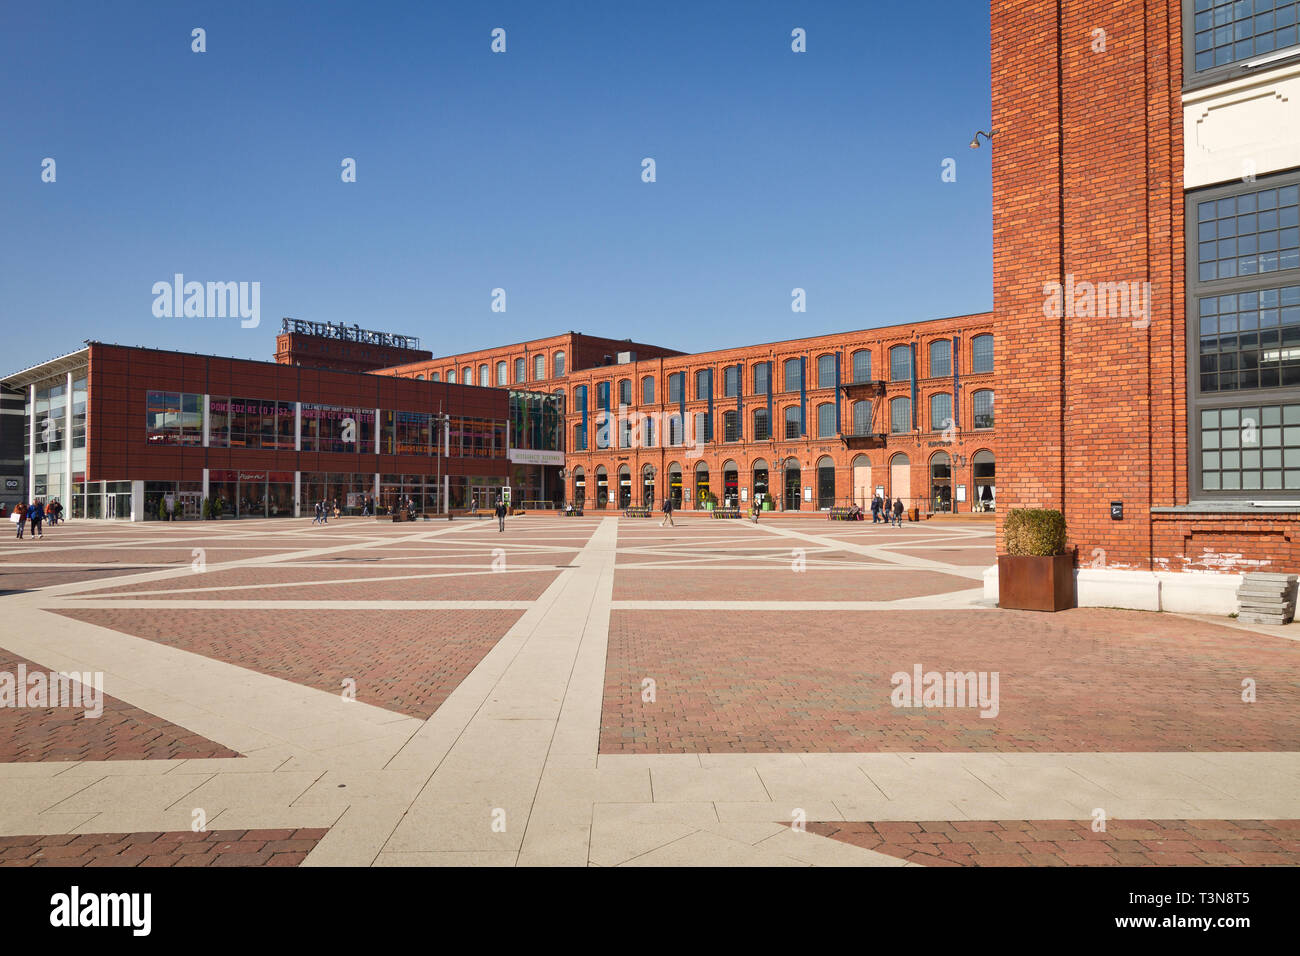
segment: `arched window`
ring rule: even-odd
[[[990,334],[982,334],[972,338],[972,373],[994,372],[994,336]]]
[[[415,380],[419,380],[423,381],[425,376],[421,373],[417,373],[415,377],[417,379]]]
[[[903,499],[906,507],[912,505],[911,475],[910,458],[905,454],[901,453],[890,458],[890,488],[888,493],[893,497]]]
[[[740,440],[739,431],[739,414],[734,410],[729,410],[724,413],[724,442],[735,442]]]
[[[654,447],[655,443],[655,429],[654,425],[655,421],[653,415],[646,415],[642,420],[642,437],[641,439],[643,447]]]
[[[951,356],[951,342],[945,339],[930,342],[929,377],[947,377],[952,375]]]
[[[753,440],[758,441],[767,441],[771,439],[770,423],[767,408],[754,409],[753,418],[754,425],[753,434]]]
[[[975,492],[975,507],[982,511],[995,511],[996,471],[994,454],[987,450],[979,450],[973,457],[972,461]]]
[[[836,433],[836,406],[830,402],[817,405],[817,433],[819,438],[833,437]]]
[[[905,381],[911,379],[911,351],[908,345],[898,345],[891,348],[889,352],[890,364],[890,381]]]
[[[668,380],[668,403],[679,403],[682,401],[684,388],[684,372],[669,373]]]
[[[911,400],[907,397],[897,397],[890,400],[890,429],[892,434],[902,434],[911,431]]]
[[[491,385],[490,370],[488,365],[485,363],[479,366],[479,383],[481,387],[490,387]]]
[[[753,370],[754,394],[761,395],[768,394],[770,386],[770,368],[768,363],[760,363],[755,365]]]
[[[793,391],[799,391],[802,387],[802,368],[800,359],[795,358],[786,360],[784,364],[784,390],[788,392]]]
[[[630,379],[624,378],[619,381],[618,388],[619,404],[623,406],[632,406],[632,384]]]
[[[461,383],[468,385],[472,385],[474,380],[473,377],[473,368],[470,366],[463,366],[461,372]]]
[[[724,368],[724,397],[737,397],[739,394],[740,382],[739,366],[729,365]]]
[[[786,440],[799,438],[801,434],[801,409],[797,406],[790,406],[785,409],[785,428],[784,432]]]
[[[680,414],[674,413],[668,418],[668,443],[672,446],[680,446],[682,443],[682,422]]]
[[[852,381],[856,383],[867,382],[871,380],[872,357],[870,350],[862,349],[852,353]]]
[[[708,443],[713,441],[712,426],[712,418],[707,412],[696,412],[694,418],[694,425],[695,429],[694,440],[697,443]]]
[[[648,405],[655,404],[655,380],[653,376],[647,376],[643,378],[642,387],[642,403]]]
[[[952,512],[952,476],[951,461],[946,452],[938,452],[930,459],[930,506],[932,511],[936,513]]]
[[[974,425],[975,429],[989,429],[994,427],[994,390],[981,390],[975,392],[973,396]]]
[[[447,370],[447,379],[448,383],[453,383],[453,384],[457,382],[457,374],[455,368]]]
[[[514,382],[517,384],[526,382],[526,362],[523,357],[515,358],[515,363]]]
[[[835,356],[831,354],[818,356],[817,367],[817,388],[835,388]]]
[[[508,379],[508,364],[504,361],[499,361],[496,365],[496,384],[499,386],[505,386],[509,384]]]
[[[872,404],[868,399],[854,402],[853,409],[853,434],[857,436],[863,436],[871,434],[872,414]]]
[[[559,351],[554,354],[553,363],[554,377],[563,377],[566,373],[566,355],[564,351]]]
[[[705,400],[709,398],[711,389],[710,382],[710,374],[711,370],[705,369],[697,370],[696,377],[696,398],[699,400]]]
[[[543,380],[546,378],[545,367],[545,354],[537,354],[534,358],[533,381]]]
[[[585,473],[583,468],[578,467],[573,470],[574,492],[573,500],[576,506],[581,507],[585,500]]]
[[[836,505],[836,491],[835,470],[833,460],[828,456],[824,456],[817,461],[816,466],[817,496],[817,506],[819,510],[828,510]]]
[[[429,380],[432,382],[440,382],[440,372],[435,371],[430,374]]]
[[[930,404],[931,414],[930,426],[932,431],[942,431],[954,426],[952,396],[948,393],[940,393],[932,396]]]
[[[583,451],[587,450],[587,431],[580,422],[574,426],[574,439],[573,446],[575,451]]]

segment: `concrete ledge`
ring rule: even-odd
[[[1239,607],[1236,593],[1242,582],[1242,575],[1187,572],[1154,572],[1096,568],[1075,569],[1077,602],[1079,607],[1107,607],[1227,616],[1236,613]],[[984,600],[996,603],[998,599],[998,573],[995,565],[983,571]]]

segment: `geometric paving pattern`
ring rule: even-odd
[[[928,821],[808,823],[809,832],[926,866],[1300,866],[1300,820],[1109,820],[1104,831],[1093,831],[1091,823],[1072,820]]]
[[[63,835],[32,835],[0,837],[0,867],[169,867],[298,866],[327,833],[327,829],[281,829],[277,830],[135,833]]]

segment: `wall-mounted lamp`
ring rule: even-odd
[[[984,131],[978,131],[972,139],[970,143],[970,149],[978,149],[980,146],[980,137],[982,136],[991,142],[996,132],[995,130],[986,132]]]

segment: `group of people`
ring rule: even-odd
[[[38,499],[28,503],[21,502],[15,505],[10,512],[10,519],[16,528],[16,539],[23,539],[29,525],[31,538],[43,538],[43,529],[46,521],[52,526],[62,522],[63,506],[56,498],[47,505]],[[5,505],[0,504],[0,511],[4,511]]]
[[[337,499],[335,499],[331,502],[320,500],[317,501],[314,508],[315,513],[312,524],[327,524],[331,513],[336,518],[340,516],[340,511]]]
[[[901,528],[905,507],[901,498],[896,498],[891,502],[888,497],[882,498],[878,495],[872,499],[871,510],[873,524],[884,522]]]

